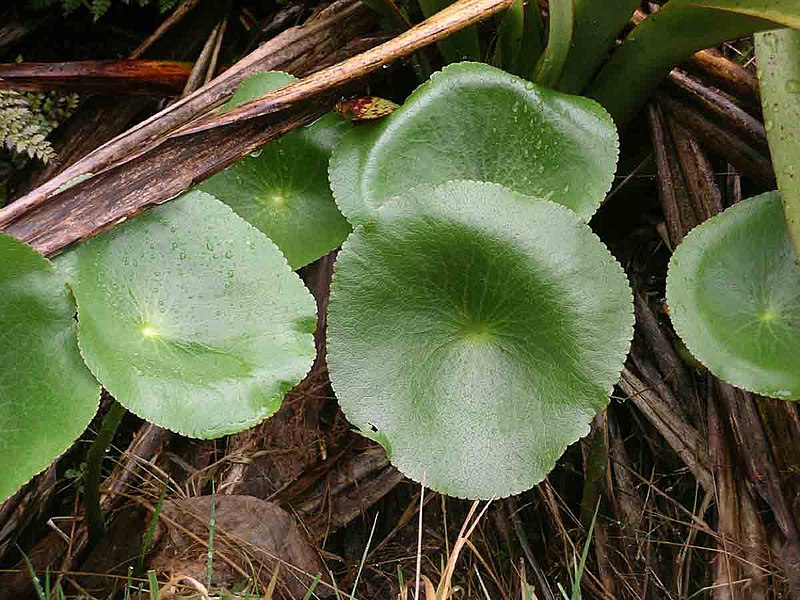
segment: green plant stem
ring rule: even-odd
[[[795,251],[795,258],[800,264],[800,30],[785,29],[757,34],[755,40],[762,105],[770,151],[781,197],[787,226]]]
[[[549,29],[547,45],[533,72],[532,80],[541,85],[548,87],[554,87],[561,76],[571,46],[574,26],[574,7],[573,0],[551,0],[550,5]]]
[[[628,37],[603,68],[587,92],[608,110],[619,126],[623,126],[632,119],[654,89],[672,68],[699,50],[720,44],[725,41],[747,36],[756,32],[787,26],[800,26],[800,4],[794,0],[719,0],[715,2],[695,0],[670,0],[664,7],[643,21]]]
[[[126,412],[125,408],[114,399],[109,410],[103,420],[101,428],[91,447],[87,456],[87,465],[84,488],[85,512],[90,541],[94,543],[101,539],[105,533],[105,522],[100,503],[100,486],[102,474],[102,464],[107,448],[110,444],[121,421]]]

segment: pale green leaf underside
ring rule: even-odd
[[[628,351],[633,322],[631,294],[623,270],[596,236],[571,212],[556,204],[523,196],[495,184],[461,181],[430,188],[417,188],[385,204],[367,224],[357,227],[339,254],[332,285],[328,322],[328,363],[332,384],[347,418],[371,437],[385,441],[392,463],[408,476],[444,494],[476,499],[523,492],[543,479],[569,445],[588,432],[590,420],[605,407]]]
[[[0,503],[57,458],[80,436],[96,412],[99,398],[99,386],[83,363],[78,350],[74,317],[75,306],[63,279],[49,262],[30,247],[4,234],[0,234],[0,364],[0,434]]]
[[[314,358],[315,305],[312,297],[274,244],[210,195],[195,190],[79,245],[58,259],[79,302],[79,340],[84,359],[96,377],[122,405],[138,415],[161,426],[189,436],[205,438],[216,437],[246,429],[276,412],[286,391],[303,379]]]
[[[667,283],[667,293],[673,325],[693,355],[718,377],[738,387],[765,395],[788,399],[800,399],[800,266],[796,265],[784,219],[779,195],[773,192],[744,201],[697,227],[686,237],[671,259]]]
[[[387,199],[418,185],[437,184],[457,178],[497,183],[524,194],[554,201],[571,208],[586,222],[597,209],[612,182],[618,155],[618,137],[613,122],[603,109],[593,101],[543,88],[490,66],[477,63],[458,63],[446,67],[417,89],[399,109],[376,124],[360,126],[347,133],[334,151],[330,169],[330,181],[337,204],[352,224],[362,223]]]
[[[293,130],[200,184],[199,189],[208,192],[227,204],[240,216],[265,233],[283,252],[292,268],[296,269],[313,261],[339,246],[351,231],[350,225],[338,210],[329,186],[327,174],[328,164],[333,148],[350,125],[335,113],[330,113],[308,126]],[[229,108],[256,98],[297,79],[292,76],[278,71],[255,74],[244,81],[225,107]]]

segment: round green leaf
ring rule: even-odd
[[[274,243],[211,196],[196,190],[85,242],[60,259],[79,304],[79,341],[87,366],[120,403],[138,415],[161,426],[186,435],[206,439],[244,430],[276,412],[286,391],[304,378],[314,359],[315,303]]]
[[[66,284],[51,263],[28,246],[5,234],[0,234],[0,321],[2,328],[0,339],[0,434],[0,503],[64,452],[85,429],[98,409],[99,386],[81,360],[76,339],[75,306]]]
[[[289,73],[278,71],[267,71],[256,73],[244,79],[231,97],[223,106],[223,112],[245,103],[256,99],[270,92],[285,86],[297,80],[297,78]]]
[[[768,396],[787,399],[800,399],[800,266],[796,265],[778,193],[772,192],[742,202],[703,223],[688,234],[671,259],[667,282],[667,295],[674,327],[693,355],[718,377],[740,388]]]
[[[588,432],[591,419],[606,406],[630,345],[633,322],[631,293],[623,270],[592,231],[572,212],[556,204],[527,197],[494,184],[460,181],[429,188],[417,188],[385,204],[367,224],[357,227],[339,254],[332,283],[328,322],[328,365],[333,386],[347,419],[386,447],[394,465],[408,476],[446,494],[476,499],[523,492],[543,479],[569,445]]]
[[[265,233],[283,252],[292,268],[298,268],[312,262],[340,245],[351,231],[350,225],[337,208],[329,185],[327,172],[329,159],[335,145],[351,125],[335,113],[329,113],[308,126],[296,129],[275,140],[202,183],[199,188],[215,196],[227,204],[240,216]],[[226,106],[231,107],[256,98],[295,80],[291,75],[278,72],[258,73],[245,80]]]
[[[364,222],[385,200],[418,185],[437,184],[456,179],[494,182],[524,194],[557,202],[570,208],[588,222],[611,186],[618,155],[618,136],[612,120],[601,106],[589,99],[567,95],[539,86],[490,66],[478,63],[458,63],[446,67],[417,89],[399,109],[377,123],[356,127],[346,134],[333,153],[330,168],[330,180],[336,201],[344,215],[355,225]]]

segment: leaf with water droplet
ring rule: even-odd
[[[57,259],[64,268],[79,305],[79,338],[85,361],[97,378],[122,405],[151,422],[186,435],[205,438],[221,436],[248,428],[273,414],[279,408],[286,382],[299,383],[310,367],[315,354],[313,335],[297,324],[315,320],[315,302],[276,246],[269,239],[208,194],[196,190],[84,242]],[[151,239],[156,250],[127,265],[123,257],[141,254],[142,240]],[[230,252],[231,259],[220,258],[211,251]],[[233,260],[239,281],[229,279]],[[157,280],[152,276],[156,270],[164,275]],[[180,250],[173,249],[172,242],[178,240]]]
[[[419,185],[462,179],[493,182],[534,197],[549,198],[572,209],[584,220],[588,220],[600,205],[612,182],[618,155],[618,139],[615,127],[605,110],[592,100],[564,94],[538,86],[485,64],[457,63],[443,69],[412,93],[403,106],[376,124],[356,127],[345,135],[331,157],[330,179],[337,205],[353,224],[363,223],[386,199]],[[510,118],[515,102],[519,106],[515,118]]]
[[[308,126],[296,129],[269,143],[257,152],[238,161],[223,171],[200,184],[198,188],[213,195],[227,204],[240,216],[264,232],[281,249],[292,267],[296,269],[313,261],[339,246],[350,232],[350,225],[337,209],[327,179],[328,162],[334,146],[349,127],[349,123],[334,113],[329,113]],[[231,108],[296,80],[289,74],[277,72],[267,72],[254,75],[245,80],[227,106]]]

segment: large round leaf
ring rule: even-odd
[[[81,360],[76,339],[75,306],[67,287],[51,263],[28,246],[4,234],[0,234],[0,350],[0,476],[0,503],[64,452],[85,429],[98,409],[99,386]]]
[[[333,387],[348,419],[387,448],[392,462],[405,474],[439,492],[462,497],[483,498],[519,493],[541,481],[569,445],[588,432],[591,418],[605,406],[622,367],[633,332],[632,298],[623,270],[600,241],[574,213],[554,203],[526,197],[494,184],[461,181],[430,188],[417,188],[385,204],[367,224],[359,226],[344,245],[336,264],[329,309],[328,362]]]
[[[315,353],[312,333],[315,325],[315,302],[274,244],[210,195],[196,190],[85,242],[60,259],[79,304],[79,339],[84,359],[99,381],[129,410],[161,426],[193,437],[214,437],[246,429],[276,412],[286,391],[300,381],[310,367]]]
[[[416,90],[400,108],[376,124],[356,127],[345,135],[333,153],[330,170],[330,181],[339,207],[352,224],[362,223],[387,199],[420,184],[437,184],[456,178],[498,183],[521,193],[558,202],[570,208],[587,221],[599,206],[613,179],[618,153],[618,136],[613,122],[603,108],[592,100],[564,94],[541,87],[488,65],[476,63],[456,63],[445,68]]]
[[[672,321],[676,330],[694,356],[718,377],[738,387],[765,395],[787,399],[800,399],[800,266],[796,265],[778,193],[771,192],[737,204],[692,230],[671,258],[667,283],[667,294]]]
[[[313,261],[339,246],[351,231],[350,225],[337,208],[329,186],[327,172],[329,160],[334,146],[351,125],[335,113],[329,113],[308,126],[296,129],[275,140],[202,183],[199,188],[210,193],[227,204],[239,215],[265,233],[282,251],[292,267],[296,269]],[[278,72],[258,73],[244,81],[227,106],[231,107],[256,98],[295,80],[291,75]]]

